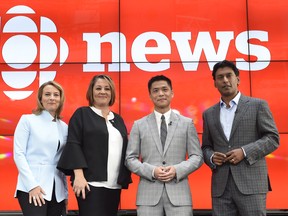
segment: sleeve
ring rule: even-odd
[[[213,141],[210,134],[209,127],[207,121],[206,111],[205,113],[204,111],[203,116],[203,126],[202,143],[202,148],[204,160],[207,165],[212,169],[215,169],[216,167],[217,166],[213,163],[212,162],[212,157],[214,153]]]
[[[123,139],[123,145],[121,158],[120,167],[120,173],[116,182],[122,186],[122,189],[128,189],[129,184],[132,183],[131,174],[130,170],[125,166],[125,158],[127,147],[128,140],[127,129],[123,119],[121,116],[116,114],[117,118],[117,126],[118,124],[120,128],[121,126],[121,132]],[[118,122],[119,120],[119,124]]]
[[[188,159],[174,166],[176,170],[177,176],[177,182],[178,182],[185,178],[191,173],[200,168],[203,163],[203,156],[200,145],[197,132],[193,122],[193,120],[189,120],[189,122],[187,128],[187,134],[186,138]]]
[[[34,176],[29,165],[26,157],[28,145],[28,142],[30,134],[30,127],[29,122],[26,116],[24,114],[20,119],[15,130],[14,136],[13,157],[19,173],[19,177],[24,184],[26,188],[27,192],[36,187],[39,186],[39,185]]]
[[[246,158],[247,162],[251,165],[258,161],[278,148],[279,144],[279,134],[271,112],[268,105],[266,101],[262,100],[261,99],[257,112],[257,131],[259,135],[259,139],[254,142],[248,144],[244,146],[243,147],[244,150],[246,154]]]
[[[155,181],[155,180],[152,175],[153,171],[154,170],[156,166],[154,166],[145,162],[143,163],[139,160],[140,158],[140,149],[141,143],[139,126],[136,121],[132,127],[128,143],[126,154],[126,165],[131,172],[135,173],[135,174],[144,178],[151,181]]]
[[[68,129],[68,134],[67,143],[64,148],[62,154],[58,163],[57,168],[67,175],[72,175],[74,169],[84,169],[88,167],[83,151],[82,147],[83,145],[83,119],[82,114],[83,116],[83,110],[79,109],[75,111],[75,112],[72,116],[69,122]]]

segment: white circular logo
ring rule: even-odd
[[[4,43],[2,47],[2,56],[4,61],[12,70],[1,71],[1,75],[5,83],[16,90],[3,90],[4,94],[13,100],[21,100],[30,96],[33,92],[33,90],[20,90],[26,88],[35,81],[38,74],[39,86],[45,82],[54,79],[56,75],[56,70],[49,70],[49,67],[55,62],[59,62],[61,66],[66,60],[69,53],[69,49],[67,44],[63,38],[59,37],[59,41],[56,41],[51,38],[51,33],[55,35],[54,39],[57,38],[57,30],[56,26],[52,20],[46,17],[40,16],[39,20],[35,20],[35,15],[31,16],[31,14],[35,14],[35,11],[29,7],[21,5],[18,5],[8,10],[6,14],[12,16],[6,23],[2,23],[3,28],[2,31],[2,35],[8,38]],[[40,66],[37,70],[29,70],[29,67],[33,64]],[[60,46],[59,52],[58,51],[58,46]]]

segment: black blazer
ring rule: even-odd
[[[107,181],[107,168],[108,146],[108,140],[109,136],[105,120],[104,118],[98,115],[89,107],[79,107],[72,116],[69,122],[67,143],[59,160],[57,168],[66,174],[71,176],[72,183],[74,179],[74,169],[83,169],[84,175],[87,181]],[[127,145],[128,141],[127,130],[123,120],[120,115],[114,113],[114,119],[110,121],[115,128],[121,133],[123,140],[123,144],[120,168],[118,179],[117,183],[124,189],[128,188],[129,183],[131,183],[131,174],[124,164]]]

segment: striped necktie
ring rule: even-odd
[[[160,137],[163,149],[164,149],[166,139],[167,135],[167,127],[165,119],[165,117],[163,114],[161,117],[161,122],[160,133]]]

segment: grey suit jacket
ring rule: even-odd
[[[205,163],[212,168],[212,196],[217,197],[222,195],[226,186],[229,170],[231,170],[232,175],[239,190],[244,194],[248,194],[267,193],[269,188],[269,181],[265,156],[277,149],[279,145],[279,135],[270,110],[266,101],[241,95],[232,126],[229,142],[225,136],[220,121],[220,104],[218,103],[207,110],[203,114],[204,128],[202,142],[203,140],[202,147]],[[247,156],[241,162],[236,165],[232,165],[228,162],[221,166],[217,166],[211,163],[210,159],[214,151],[225,153],[236,148],[243,148]]]
[[[168,132],[164,150],[163,152],[157,125],[155,114],[153,113],[139,120],[135,121],[130,134],[126,155],[126,164],[129,169],[140,177],[140,182],[138,186],[137,198],[136,205],[156,205],[159,201],[164,188],[164,183],[153,178],[152,173],[154,168],[160,166],[169,166],[173,165],[175,167],[177,178],[165,184],[167,193],[172,204],[177,206],[186,205],[192,205],[192,200],[188,180],[188,175],[199,168],[203,163],[203,157],[196,130],[193,123],[192,119],[176,114],[172,110],[170,118],[171,123],[168,127]]]

